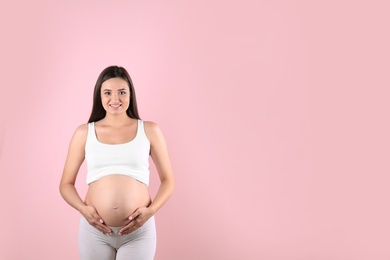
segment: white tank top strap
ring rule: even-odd
[[[141,132],[142,128],[141,130],[143,124],[141,119],[138,119],[137,121],[138,125],[137,123],[137,129],[136,138],[139,137],[139,136],[142,131]]]
[[[138,131],[137,135],[141,136],[147,139],[146,132],[145,134],[144,121],[142,120],[138,120],[139,122],[138,127]]]
[[[95,129],[94,122],[90,122],[92,123],[88,123],[88,140],[91,141],[93,140],[96,141],[95,139],[98,139],[96,138]]]

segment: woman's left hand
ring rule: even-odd
[[[128,217],[129,221],[129,223],[120,229],[118,233],[120,235],[125,235],[129,234],[137,229],[143,225],[149,218],[153,216],[153,211],[147,207],[142,207],[140,208],[139,208],[133,213]]]

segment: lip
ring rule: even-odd
[[[122,104],[109,104],[109,106],[113,108],[117,108],[122,106]]]

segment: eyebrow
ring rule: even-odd
[[[125,88],[121,88],[123,89],[118,89],[118,91],[128,90]],[[105,89],[102,91],[113,91],[110,89]]]

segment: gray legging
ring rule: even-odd
[[[101,232],[88,223],[84,217],[81,217],[80,222],[78,238],[78,243],[80,258],[82,260],[127,260],[131,259],[142,260],[153,260],[156,248],[156,233],[154,216],[152,216],[144,225],[128,235],[121,236],[117,234],[121,227],[109,227],[113,230],[113,235],[106,235]]]

